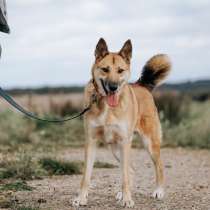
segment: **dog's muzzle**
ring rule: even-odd
[[[102,79],[101,78],[101,83],[105,93],[107,94],[105,95],[112,94],[113,94],[117,92],[119,87],[119,84],[115,82],[109,81],[105,81]]]
[[[108,88],[111,93],[115,93],[118,89],[118,83],[112,82],[108,82]]]

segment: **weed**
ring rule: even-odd
[[[28,186],[26,182],[22,181],[15,181],[17,182],[13,182],[5,184],[0,186],[0,191],[32,191],[33,189],[32,187]]]
[[[48,175],[68,175],[81,174],[82,172],[82,168],[84,167],[84,163],[80,161],[74,161],[68,162],[57,160],[50,158],[44,158],[39,161],[39,162],[44,169],[50,174]],[[97,161],[94,165],[95,168],[115,168],[118,167],[114,165],[109,163]]]
[[[118,166],[105,162],[96,161],[94,164],[94,168],[115,168]]]
[[[40,177],[41,170],[38,169],[34,162],[33,162],[31,157],[24,152],[22,153],[17,155],[16,160],[6,160],[0,164],[0,177],[1,179],[14,178],[24,180],[29,180]]]
[[[50,174],[48,175],[66,175],[81,174],[82,170],[82,163],[78,161],[73,162],[69,162],[61,161],[49,158],[44,158],[39,161],[39,162],[44,169]]]
[[[39,208],[36,208],[28,206],[20,206],[18,207],[19,206],[15,207],[15,209],[13,210],[39,210]]]

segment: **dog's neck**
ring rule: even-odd
[[[94,79],[95,78],[92,78],[91,83],[93,84],[94,90],[91,96],[91,100],[93,104],[94,103],[99,104],[99,103],[104,96],[99,92],[98,87]]]

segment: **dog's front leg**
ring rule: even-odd
[[[84,172],[83,177],[81,182],[80,191],[78,196],[73,202],[73,206],[86,205],[87,203],[88,190],[90,182],[93,166],[95,158],[96,144],[96,140],[91,138],[88,138],[86,142],[85,149],[85,161]]]
[[[131,185],[130,176],[130,169],[129,160],[131,147],[131,143],[122,143],[124,144],[120,145],[121,163],[122,179],[122,194],[121,199],[119,198],[117,199],[122,200],[122,202],[123,206],[128,207],[130,208],[134,206],[134,202],[132,199],[130,189]]]

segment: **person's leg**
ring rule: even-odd
[[[6,5],[6,1],[4,0],[0,0],[0,31],[5,33],[9,33],[10,31],[7,21],[7,14]]]

